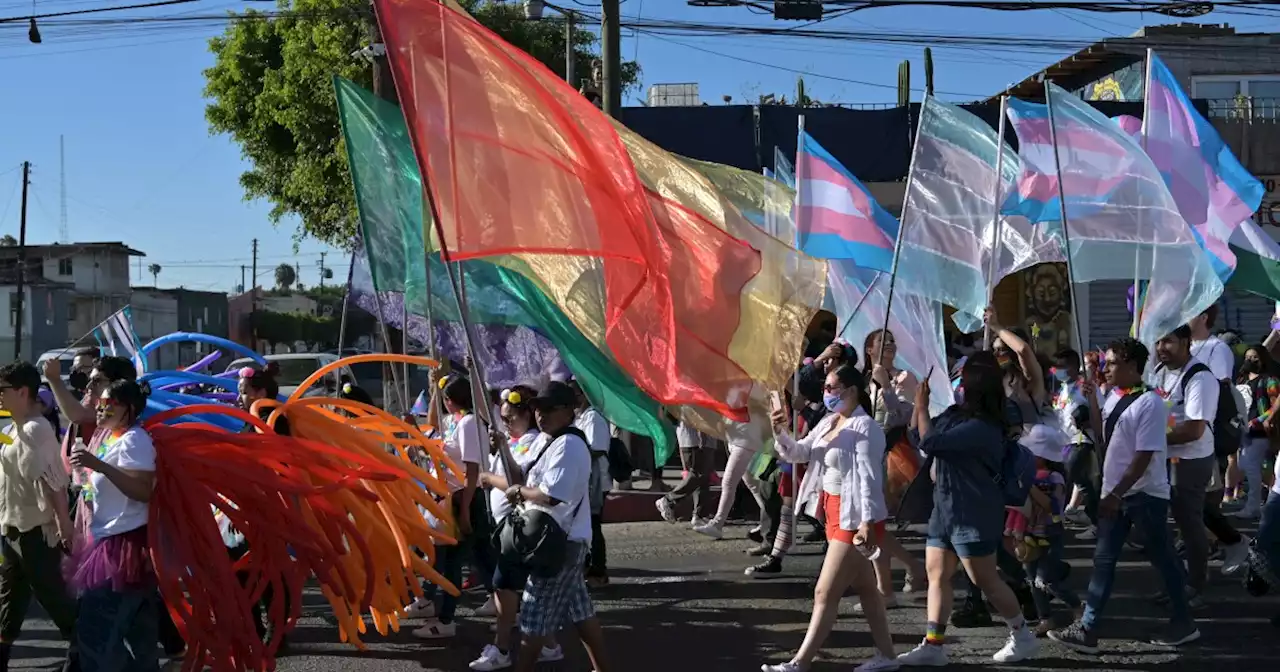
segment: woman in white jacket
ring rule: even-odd
[[[824,386],[824,403],[830,411],[804,439],[797,441],[788,433],[786,412],[775,412],[773,419],[778,457],[792,463],[809,463],[797,500],[803,500],[809,491],[820,488],[821,508],[826,512],[828,547],[815,590],[814,609],[804,642],[791,661],[777,665],[762,665],[762,672],[801,672],[808,670],[837,618],[839,600],[851,584],[861,599],[877,652],[876,656],[856,669],[862,672],[880,672],[898,669],[883,599],[878,590],[871,557],[884,534],[884,522],[888,515],[884,500],[883,469],[886,436],[868,412],[869,401],[865,379],[854,367],[845,365],[828,374]]]

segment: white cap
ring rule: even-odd
[[[1048,461],[1060,463],[1065,462],[1065,450],[1068,443],[1068,438],[1055,424],[1038,424],[1025,426],[1023,435],[1019,440],[1020,444],[1038,457]]]

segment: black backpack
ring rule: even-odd
[[[524,511],[515,507],[498,523],[491,537],[503,559],[528,569],[534,575],[540,577],[552,577],[557,575],[565,563],[568,543],[567,532],[556,522],[551,514],[535,509]],[[553,439],[523,471],[526,475],[546,453],[556,439],[567,434],[577,436],[585,446],[589,446],[585,434],[575,427],[570,426],[552,435]],[[575,507],[572,520],[576,518],[588,495],[584,495]]]
[[[1236,453],[1241,448],[1244,432],[1244,424],[1239,416],[1232,386],[1228,381],[1214,379],[1219,387],[1218,401],[1214,419],[1210,428],[1214,438],[1215,456],[1225,457]],[[1210,368],[1201,362],[1196,362],[1183,373],[1180,382],[1181,397],[1185,400],[1187,387],[1191,379],[1200,372],[1209,372],[1213,375]]]

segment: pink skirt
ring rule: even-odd
[[[120,592],[154,588],[157,584],[149,550],[147,526],[95,541],[80,557],[74,558],[76,568],[70,584],[77,593],[109,585],[113,591]]]

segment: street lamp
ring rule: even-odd
[[[555,9],[565,17],[565,48],[566,68],[565,81],[574,87],[574,70],[575,52],[573,46],[575,12],[569,9],[549,4],[542,0],[524,0],[523,6],[526,19],[531,20],[542,20],[545,7]]]

